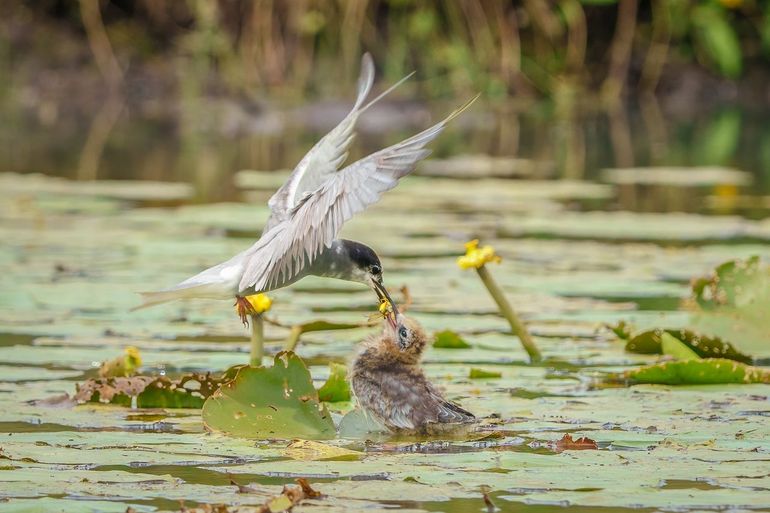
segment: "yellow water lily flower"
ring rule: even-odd
[[[465,269],[475,268],[477,269],[490,262],[498,263],[501,261],[501,257],[496,254],[494,249],[492,246],[488,245],[479,248],[479,239],[475,239],[465,244],[466,254],[457,259],[457,264],[460,268]]]
[[[271,309],[272,303],[272,299],[265,294],[260,294],[249,295],[245,298],[251,305],[256,313],[261,314]]]

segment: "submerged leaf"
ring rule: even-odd
[[[330,362],[330,376],[318,392],[320,401],[329,402],[340,402],[349,401],[351,397],[350,387],[347,380],[347,366],[338,363]]]
[[[360,459],[365,455],[363,453],[319,442],[307,440],[297,440],[287,447],[285,454],[292,459],[306,461],[352,461]]]
[[[135,406],[139,408],[201,408],[205,400],[218,389],[222,381],[208,374],[189,374],[173,380],[165,376],[142,376],[90,379],[77,386],[74,399],[79,403],[91,402],[115,404],[125,406],[132,406],[133,398],[136,398]]]
[[[469,379],[479,379],[500,378],[503,374],[500,372],[492,371],[488,371],[483,369],[475,368],[471,368],[469,374]]]
[[[457,333],[451,330],[445,330],[440,332],[435,333],[434,338],[433,347],[438,348],[444,348],[457,349],[470,348],[471,346]]]
[[[202,413],[204,423],[209,429],[222,432],[229,435],[250,438],[292,438],[327,439],[335,437],[335,428],[327,409],[320,403],[309,372],[303,361],[293,352],[282,352],[275,356],[273,367],[243,367],[237,374],[234,380],[225,384],[205,402]]]
[[[712,384],[729,384],[770,383],[770,371],[731,360],[718,358],[711,358],[707,359],[664,362],[627,371],[619,376],[611,378],[616,381],[619,379],[635,383],[677,385]]]

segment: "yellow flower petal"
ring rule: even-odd
[[[265,294],[261,294],[250,295],[245,298],[253,307],[256,313],[260,314],[266,312],[271,308],[272,304],[272,299]]]
[[[478,247],[479,241],[476,239],[465,244],[466,250],[466,254],[457,259],[457,264],[461,269],[478,268],[490,262],[498,263],[502,260],[495,252],[494,247],[487,245],[480,248]]]

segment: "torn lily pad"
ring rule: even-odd
[[[630,336],[630,331],[626,331],[627,338],[620,337],[619,331],[613,330],[619,338],[627,340],[625,349],[630,352],[641,354],[664,354],[662,341],[664,335],[668,335],[683,343],[698,356],[702,358],[724,358],[748,364],[752,363],[751,357],[738,351],[732,344],[718,337],[704,335],[689,329],[657,329],[649,330]],[[623,330],[629,330],[625,326]]]
[[[74,398],[78,403],[105,403],[138,408],[201,408],[205,400],[219,388],[221,380],[209,374],[189,374],[173,380],[165,376],[139,376],[90,379],[77,386]]]
[[[770,309],[770,266],[762,264],[759,258],[755,256],[744,260],[734,260],[723,263],[708,276],[694,280],[692,287],[693,298],[692,302],[693,310],[688,324],[701,332],[732,339],[743,351],[749,351],[757,357],[768,357],[768,332],[766,318],[767,313]]]
[[[282,352],[275,356],[273,367],[242,367],[233,380],[225,384],[204,403],[202,414],[204,423],[208,429],[233,436],[248,438],[284,438],[327,439],[334,438],[336,431],[326,407],[320,402],[309,372],[303,361],[294,352]]]

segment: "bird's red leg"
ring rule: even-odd
[[[248,327],[249,323],[248,316],[256,313],[256,312],[251,304],[246,298],[242,296],[236,295],[236,300],[235,304],[236,310],[244,326]]]

